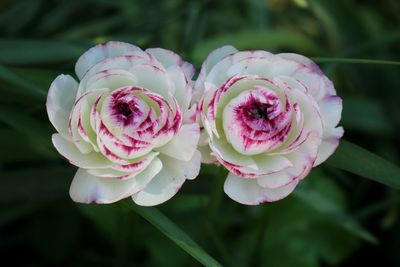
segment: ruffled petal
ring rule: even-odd
[[[105,204],[112,203],[130,196],[145,187],[152,178],[162,169],[162,163],[156,157],[147,168],[133,179],[121,180],[117,179],[97,177],[90,174],[85,169],[79,169],[76,174],[72,182],[70,189],[70,196],[75,202],[84,203],[90,203]]]
[[[342,99],[339,97],[334,95],[330,95],[322,99],[318,102],[319,107],[324,129],[330,130],[338,124],[341,118],[342,108]]]
[[[232,46],[227,45],[216,49],[211,52],[203,63],[198,77],[195,83],[194,89],[194,93],[193,102],[199,101],[205,89],[204,87],[204,83],[206,76],[210,71],[213,66],[218,62],[225,57],[238,51],[237,49]]]
[[[192,78],[195,72],[195,69],[193,65],[188,62],[184,61],[179,55],[169,50],[161,48],[150,48],[145,50],[145,51],[153,56],[159,61],[162,63],[166,70],[172,66],[177,66],[181,68],[185,74],[185,75],[188,79]]]
[[[75,101],[76,95],[78,88],[78,84],[71,76],[67,75],[59,75],[53,82],[50,87],[47,98],[46,105],[48,116],[50,121],[58,132],[66,138],[69,138],[68,131],[68,123],[70,114]]]
[[[316,160],[313,166],[317,166],[323,162],[330,156],[334,153],[339,144],[340,139],[343,135],[344,131],[342,127],[337,127],[339,128],[334,128],[329,131],[325,131],[324,134],[321,145],[319,146],[318,155]]]
[[[200,152],[196,151],[190,161],[182,161],[166,156],[159,156],[163,163],[163,168],[143,190],[132,196],[133,201],[137,204],[143,206],[152,206],[160,204],[172,198],[179,190],[187,178],[188,179],[194,179],[199,173],[201,162],[201,157]]]
[[[138,47],[127,43],[114,41],[111,41],[106,43],[98,45],[90,49],[81,56],[78,60],[75,66],[75,71],[79,79],[82,79],[83,75],[93,66],[97,63],[107,58],[115,57],[125,55],[132,55],[142,50]]]
[[[191,124],[186,124],[181,126],[181,127],[171,141],[170,141],[165,145],[156,149],[158,151],[173,158],[185,161],[190,160],[195,152],[196,151],[200,136],[200,127],[196,122]]]
[[[295,188],[298,183],[298,180],[295,180],[288,184],[284,186],[272,189],[273,188],[264,188],[259,185],[256,179],[244,179],[231,173],[230,173],[227,178],[224,185],[224,190],[227,195],[232,199],[240,203],[248,205],[257,205],[261,203],[277,201],[284,198],[290,194]]]
[[[99,153],[93,152],[86,154],[82,154],[74,144],[59,134],[52,134],[52,140],[53,144],[59,153],[64,157],[69,160],[70,163],[76,166],[83,168],[105,168],[111,166],[111,162]]]
[[[86,84],[81,82],[78,91],[78,96],[79,96],[89,91],[101,88],[105,88],[113,90],[126,86],[130,86],[137,85],[137,80],[135,76],[131,73],[127,71],[118,69],[112,69],[110,70],[102,71],[92,76],[88,79]]]
[[[174,87],[172,81],[165,70],[159,68],[153,65],[149,64],[138,64],[131,68],[130,71],[137,79],[137,86],[141,87],[158,94],[162,96],[167,99],[169,99],[169,95],[175,93]]]
[[[186,112],[188,110],[192,96],[192,88],[189,83],[189,82],[180,68],[176,66],[172,66],[167,69],[167,72],[171,80],[173,81],[174,85],[174,91],[173,95],[177,101],[182,112]]]

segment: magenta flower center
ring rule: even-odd
[[[255,103],[248,107],[246,111],[248,114],[248,116],[251,116],[256,119],[264,119],[268,120],[268,105],[263,103]]]
[[[126,117],[129,117],[132,113],[132,111],[128,103],[122,102],[121,102],[117,104],[117,108],[118,112],[119,113]]]

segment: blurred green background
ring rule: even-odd
[[[345,138],[395,163],[400,163],[399,135],[397,131],[400,125],[400,63],[390,62],[356,61],[342,62],[337,58],[355,58],[400,61],[400,2],[396,0],[377,1],[373,0],[177,0],[159,1],[137,0],[0,0],[0,253],[2,262],[15,266],[201,266],[198,262],[177,246],[135,212],[127,212],[122,203],[104,206],[74,204],[69,198],[68,191],[75,169],[63,160],[52,147],[50,137],[54,130],[48,121],[44,105],[49,84],[59,73],[72,73],[75,61],[89,47],[108,40],[126,41],[142,47],[162,47],[174,50],[199,67],[202,61],[211,50],[223,44],[233,44],[239,49],[263,49],[275,52],[297,52],[316,59],[335,84],[339,95],[345,100],[342,123],[345,129]],[[230,200],[222,191],[223,176],[217,168],[206,166],[196,180],[187,182],[178,195],[158,208],[224,266],[310,267],[323,266],[400,266],[400,195],[396,190],[324,164],[312,172],[291,196],[279,202],[252,207],[243,206]]]

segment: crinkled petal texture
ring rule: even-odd
[[[195,121],[197,107],[191,107],[193,66],[174,53],[165,49],[155,48],[144,51],[133,45],[120,42],[110,42],[93,47],[81,56],[76,64],[76,73],[80,81],[76,81],[71,76],[61,75],[55,79],[49,90],[46,106],[49,118],[58,132],[52,136],[53,143],[58,152],[79,168],[73,180],[70,191],[73,201],[85,203],[111,203],[130,196],[139,205],[150,206],[162,203],[174,196],[186,179],[194,179],[198,174],[201,162],[201,156],[197,148],[200,137],[200,127]]]
[[[299,182],[310,172],[311,168],[326,160],[335,150],[343,133],[343,129],[337,126],[341,118],[342,104],[341,98],[337,96],[332,83],[322,72],[314,62],[303,56],[295,54],[279,54],[275,55],[265,51],[237,51],[233,46],[224,46],[212,52],[205,61],[195,85],[194,95],[199,98],[199,112],[204,129],[201,135],[200,148],[204,163],[220,163],[230,171],[224,186],[225,192],[234,200],[244,204],[252,205],[279,200],[290,194]]]

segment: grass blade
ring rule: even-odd
[[[386,185],[400,190],[400,168],[392,163],[362,148],[345,140],[342,140],[337,150],[327,161],[328,164],[337,168],[348,171],[350,172]]]
[[[125,202],[126,206],[133,210],[149,222],[180,247],[190,255],[200,262],[202,264],[206,266],[218,267],[223,266],[219,263],[209,255],[194,241],[182,230],[163,214],[155,208],[150,208],[137,206],[130,202]]]
[[[383,65],[395,65],[400,66],[400,61],[383,60],[375,59],[368,59],[348,58],[339,58],[319,57],[314,57],[312,58],[315,62],[320,63],[332,63],[353,64],[362,64]]]

